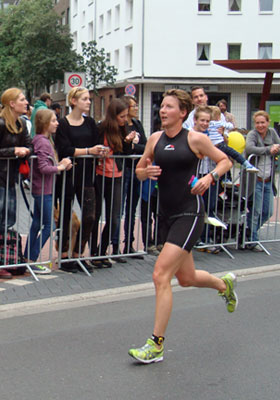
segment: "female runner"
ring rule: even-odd
[[[203,229],[204,219],[204,207],[201,195],[231,167],[231,163],[225,154],[212,145],[210,140],[206,135],[193,131],[188,131],[182,128],[182,124],[187,117],[192,108],[191,98],[184,90],[172,89],[164,94],[160,112],[163,131],[154,133],[148,140],[145,151],[136,168],[137,177],[141,180],[147,179],[158,180],[160,204],[160,214],[164,246],[156,262],[153,275],[153,279],[156,291],[156,304],[154,328],[152,335],[143,347],[129,350],[129,355],[144,363],[163,361],[163,343],[165,333],[172,309],[172,295],[171,280],[175,275],[180,285],[184,287],[204,287],[216,289],[219,295],[225,299],[228,312],[234,312],[237,306],[237,296],[234,290],[236,279],[234,273],[229,273],[220,279],[202,270],[195,270],[191,249],[199,238]],[[215,170],[197,181],[193,189],[188,183],[193,175],[197,175],[199,168],[199,159],[205,156],[210,157],[216,164]]]

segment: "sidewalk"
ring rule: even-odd
[[[111,269],[96,269],[90,278],[81,272],[75,274],[71,274],[54,269],[51,275],[39,276],[39,282],[36,282],[29,273],[11,280],[0,280],[0,312],[1,310],[1,305],[4,305],[35,300],[46,299],[63,296],[86,293],[107,289],[119,288],[152,282],[152,273],[154,264],[156,257],[150,255],[146,255],[143,260],[136,260],[128,257],[126,264],[115,263]],[[272,254],[269,256],[264,253],[259,253],[248,250],[243,251],[239,250],[230,249],[232,254],[235,258],[233,260],[224,252],[215,255],[193,251],[196,267],[198,269],[203,269],[213,273],[241,269],[270,266],[279,264],[280,269],[280,260],[279,243],[275,243],[265,244],[266,249]]]

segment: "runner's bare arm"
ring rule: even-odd
[[[157,177],[161,174],[161,170],[159,166],[153,165],[152,164],[152,163],[154,159],[154,150],[155,146],[159,139],[163,131],[159,131],[152,134],[148,140],[146,145],[145,150],[143,155],[137,164],[136,169],[136,174],[138,179],[143,181],[149,178],[153,180],[157,180],[158,178]]]
[[[232,164],[227,155],[214,146],[209,138],[204,134],[194,131],[190,131],[188,136],[189,140],[189,144],[192,150],[197,156],[199,158],[206,156],[213,160],[216,164],[215,171],[220,176],[224,175],[227,171],[231,168]],[[205,192],[213,182],[213,178],[210,172],[198,181],[191,192],[194,194],[201,194]]]

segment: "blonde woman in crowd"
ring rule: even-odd
[[[72,207],[75,195],[81,208],[82,214],[81,220],[82,224],[77,236],[76,243],[74,247],[73,256],[75,258],[81,255],[90,236],[95,218],[95,190],[94,186],[95,168],[95,164],[91,158],[76,158],[74,168],[66,173],[66,178],[65,193],[62,193],[62,179],[58,179],[57,194],[61,206],[63,195],[65,199],[65,204],[63,212],[62,251],[62,258],[61,269],[67,272],[78,272],[79,266],[77,262],[67,261],[69,252],[69,248],[70,226]],[[98,144],[98,131],[94,119],[88,116],[91,102],[89,92],[86,88],[80,87],[76,87],[71,89],[68,95],[68,102],[71,108],[70,114],[60,120],[55,139],[55,144],[58,154],[60,160],[66,157],[74,157],[90,155],[104,155],[104,146]],[[87,261],[82,262],[89,272],[93,271],[92,267]]]

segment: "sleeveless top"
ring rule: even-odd
[[[159,211],[161,216],[177,218],[184,215],[195,216],[204,216],[204,204],[201,196],[191,194],[191,187],[188,183],[193,175],[195,176],[198,174],[199,162],[200,161],[190,148],[188,142],[188,130],[183,128],[175,137],[171,138],[163,132],[154,148],[154,163],[162,168],[162,173],[158,179],[159,195]]]

